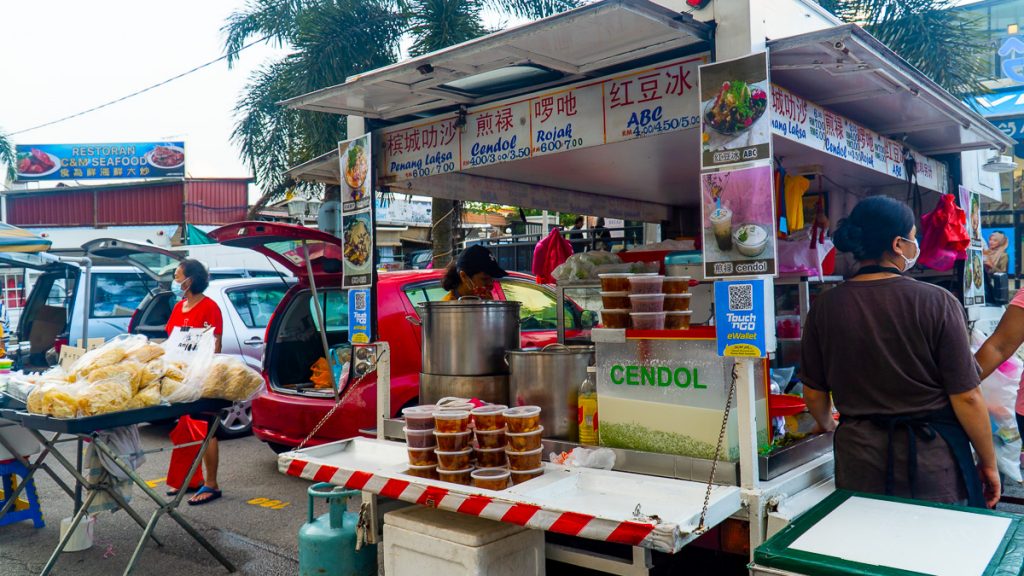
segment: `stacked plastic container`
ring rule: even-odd
[[[542,441],[543,428],[540,424],[541,408],[537,406],[521,406],[505,410],[503,414],[507,430],[506,436],[507,440],[506,453],[508,459],[512,483],[518,484],[539,476],[543,474],[542,456],[543,452]]]
[[[403,409],[403,413],[406,423],[404,430],[406,436],[409,465],[408,474],[419,477],[434,479],[438,479],[435,430],[435,423],[434,414],[437,409],[435,405],[423,405]]]
[[[689,277],[675,276],[668,277],[655,274],[600,274],[602,289],[602,324],[607,328],[631,328],[641,330],[688,329],[690,324],[690,310]]]

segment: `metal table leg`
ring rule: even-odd
[[[57,547],[52,554],[40,575],[41,576],[46,576],[50,573],[58,559],[86,513],[89,506],[98,493],[97,491],[90,491],[84,503],[76,513],[66,534],[60,541]]]
[[[109,446],[94,435],[93,440],[95,446],[129,476],[136,485],[159,506],[150,519],[123,575],[128,576],[132,573],[139,558],[147,536],[152,536],[152,532],[161,515],[165,513],[173,519],[197,542],[202,546],[230,572],[236,572],[234,565],[187,521],[176,510],[185,495],[186,490],[180,490],[173,500],[167,501],[154,490]],[[211,440],[215,434],[220,420],[214,419],[182,485],[187,487],[199,466]]]
[[[30,430],[45,447],[34,462],[30,462],[27,457],[16,454],[16,450],[4,437],[0,435],[0,444],[28,469],[28,473],[15,489],[5,505],[0,510],[0,518],[4,517],[14,506],[17,499],[26,488],[29,481],[33,478],[36,471],[42,469],[73,499],[75,492],[63,481],[56,474],[44,461],[51,451],[56,443],[60,442],[60,434],[56,433],[49,441],[34,430]]]

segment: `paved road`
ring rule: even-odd
[[[305,522],[307,481],[278,474],[274,452],[253,437],[221,442],[221,480],[224,496],[221,500],[199,507],[182,506],[179,510],[245,574],[295,574],[297,570],[297,530]],[[36,531],[28,521],[0,528],[0,576],[23,576],[40,572],[58,541],[60,519],[72,515],[73,503],[47,475],[39,473],[37,477],[47,526]],[[97,521],[94,547],[86,551],[62,555],[54,573],[81,576],[121,574],[142,531],[125,513],[101,514]],[[206,551],[193,541],[166,515],[157,526],[156,535],[164,543],[163,548],[148,543],[136,572],[139,576],[196,575],[208,576],[226,572]],[[140,470],[142,477],[154,482],[161,493],[167,489],[162,480],[166,473],[170,452],[151,454]],[[142,428],[143,443],[148,448],[170,446],[167,436],[170,428],[157,426]],[[136,488],[133,503],[146,518],[156,507]],[[73,451],[66,445],[62,451],[70,455]]]

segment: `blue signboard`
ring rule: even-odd
[[[371,316],[370,312],[371,296],[369,289],[350,289],[348,293],[348,337],[350,342],[354,344],[365,344],[370,342],[371,336]]]
[[[20,182],[51,180],[105,180],[185,177],[185,146],[184,142],[144,143],[70,144],[29,144],[16,146],[16,180]]]
[[[764,280],[744,280],[740,281],[723,281],[715,282],[715,321],[719,356],[730,357],[761,358],[767,356],[767,319],[765,307],[765,287]]]

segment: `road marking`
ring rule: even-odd
[[[154,488],[161,483],[165,482],[166,481],[166,477],[162,478],[160,478],[152,480],[146,481],[146,483],[150,488]]]
[[[290,503],[274,499],[262,498],[255,498],[247,501],[248,504],[275,510],[280,510],[288,507]]]

